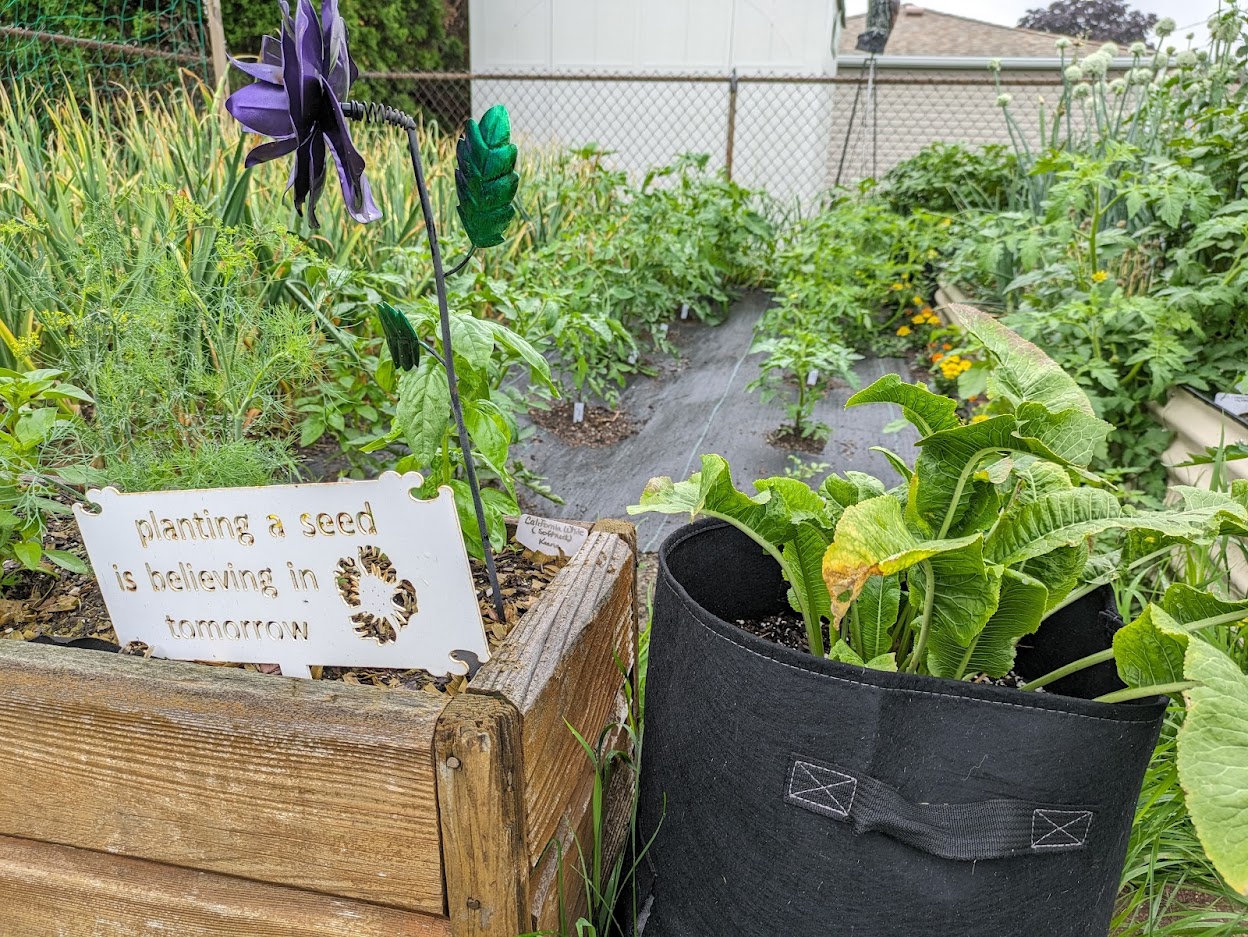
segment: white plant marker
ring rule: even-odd
[[[806,382],[808,386],[814,386],[818,383],[819,377],[819,371],[816,369],[812,369],[808,374]]]
[[[575,424],[583,422],[585,413],[585,405],[583,401],[578,401],[574,403],[572,422]]]
[[[628,364],[633,365],[637,364],[638,358],[638,353],[634,351],[630,353],[630,354],[627,360]]]
[[[1237,416],[1248,416],[1248,394],[1239,394],[1224,392],[1215,393],[1214,400],[1215,404]]]
[[[436,674],[468,672],[468,661],[451,655],[465,651],[485,662],[489,652],[451,489],[443,486],[433,500],[418,500],[409,493],[424,482],[420,474],[387,472],[375,480],[230,489],[123,494],[112,488],[88,491],[87,499],[101,506],[96,515],[77,504],[75,514],[120,643],[143,641],[160,658],[280,664],[284,675],[310,677],[310,665],[422,668]]]
[[[665,336],[668,334],[670,323],[665,322],[660,325],[660,331],[663,336]]]
[[[552,557],[557,557],[561,554],[569,558],[575,555],[588,538],[589,531],[581,526],[522,513],[517,524],[515,540],[528,549]]]
[[[690,308],[689,303],[682,303],[680,314],[680,318],[683,320],[687,320],[689,316]]]

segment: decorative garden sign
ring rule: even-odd
[[[432,501],[413,498],[410,491],[424,483],[420,474],[387,472],[376,480],[250,488],[123,494],[112,488],[90,491],[87,498],[101,507],[94,515],[79,504],[74,511],[120,643],[145,642],[156,657],[197,660],[277,663],[285,675],[309,677],[309,665],[423,668],[435,673],[466,672],[469,653],[484,662],[488,649],[451,489],[443,487]]]

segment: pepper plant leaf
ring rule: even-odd
[[[1226,881],[1241,894],[1248,895],[1248,679],[1231,658],[1203,640],[1192,639],[1184,659],[1184,676],[1198,685],[1184,692],[1188,711],[1177,738],[1177,764],[1180,782],[1185,792],[1187,808],[1205,852]]]
[[[431,357],[425,357],[416,369],[404,372],[399,381],[399,398],[394,419],[407,442],[415,463],[423,468],[430,466],[442,445],[443,439],[448,430],[448,420],[451,402],[445,374],[441,366]]]
[[[845,404],[846,408],[866,403],[890,403],[900,406],[906,419],[924,436],[961,425],[956,413],[957,402],[951,398],[933,392],[922,383],[906,384],[896,373],[888,373],[867,387],[851,396]]]
[[[837,524],[835,539],[823,557],[822,572],[829,592],[833,621],[838,628],[847,611],[872,576],[884,576],[907,569],[934,556],[963,548],[981,540],[979,533],[959,538],[939,540],[919,540],[904,523],[902,506],[895,497],[884,494],[847,507]]]
[[[398,371],[409,371],[419,365],[421,346],[417,335],[407,316],[385,301],[377,303],[378,315],[394,366]]]
[[[516,213],[512,203],[518,190],[519,178],[515,170],[518,149],[510,141],[510,119],[505,107],[496,104],[484,113],[479,122],[469,118],[457,146],[457,166],[455,174],[459,216],[473,246],[477,248],[493,247],[503,242],[505,231]]]

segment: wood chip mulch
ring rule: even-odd
[[[606,447],[637,434],[641,424],[625,411],[600,406],[586,405],[582,423],[572,423],[574,403],[570,401],[562,401],[546,409],[534,409],[528,414],[536,425],[550,432],[571,447]]]
[[[13,582],[0,601],[0,639],[36,641],[62,644],[90,639],[85,643],[100,650],[119,643],[95,579],[51,566],[47,573],[5,567]],[[484,564],[471,559],[473,579],[490,649],[497,649],[567,561],[529,552],[513,544],[495,556],[506,621],[499,622],[492,602]],[[464,675],[434,675],[422,670],[323,667],[319,678],[361,685],[455,694],[468,684]],[[66,550],[87,560],[77,525],[71,516],[53,515],[48,522],[45,547]],[[276,665],[202,662],[206,665],[231,667],[264,673],[281,673]],[[136,641],[137,646],[122,648],[120,652],[142,657],[150,656],[150,650]]]

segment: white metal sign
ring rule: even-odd
[[[88,491],[88,499],[100,506],[97,514],[75,505],[76,518],[120,642],[144,641],[158,658],[280,664],[284,675],[309,677],[309,665],[422,668],[434,673],[466,673],[470,654],[488,660],[488,648],[451,490],[443,486],[433,500],[418,500],[411,492],[424,482],[420,474],[387,472],[375,480],[249,488],[123,494],[112,488]]]

